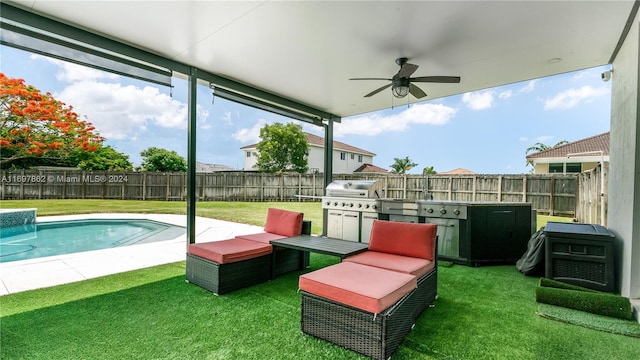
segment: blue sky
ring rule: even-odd
[[[610,115],[611,83],[601,81],[601,73],[611,67],[603,66],[444,98],[424,101],[416,104],[345,118],[334,127],[334,139],[375,153],[374,165],[389,169],[395,158],[408,157],[419,165],[409,173],[421,173],[423,168],[432,166],[439,172],[462,168],[485,174],[517,174],[529,172],[525,162],[526,149],[538,142],[552,146],[562,140],[573,141],[610,131]],[[0,46],[0,71],[11,77],[20,78],[44,92],[50,92],[58,99],[74,107],[75,111],[93,124],[110,145],[129,156],[134,165],[140,165],[140,151],[152,146],[173,150],[186,157],[187,122],[186,81],[174,78],[172,89],[67,63],[7,47]],[[302,124],[305,131],[324,136],[320,128],[249,107],[212,97],[211,90],[203,86],[198,89],[197,161],[242,169],[244,156],[240,148],[259,141],[258,135],[261,127],[274,122],[292,122]]]

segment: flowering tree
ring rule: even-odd
[[[86,152],[92,152],[99,149],[104,138],[95,132],[95,128],[88,122],[79,120],[78,115],[74,112],[72,107],[53,98],[50,93],[42,94],[37,88],[25,84],[23,79],[9,78],[4,73],[0,73],[0,167],[15,166],[22,167],[35,164],[67,165],[68,155],[79,151]]]

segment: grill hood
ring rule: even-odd
[[[381,182],[373,180],[335,180],[326,187],[325,196],[334,197],[363,198],[378,198],[382,197],[382,186]]]

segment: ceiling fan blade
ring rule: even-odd
[[[406,63],[399,69],[398,75],[400,77],[408,77],[414,73],[418,68],[419,66],[414,64]]]
[[[351,78],[348,80],[385,80],[390,81],[393,79],[385,78]]]
[[[413,84],[410,83],[409,86],[409,90],[410,94],[414,96],[415,98],[419,99],[424,97],[428,95],[427,94],[417,86]]]
[[[364,96],[365,97],[370,97],[392,86],[392,84],[390,83],[375,90],[371,92]]]
[[[421,77],[417,77],[409,79],[413,82],[423,82],[444,83],[459,83],[461,78],[456,76],[425,76]]]

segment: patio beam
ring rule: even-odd
[[[302,118],[308,119],[306,122],[312,123],[318,125],[316,120],[334,118],[341,119],[330,113],[306,105],[281,96],[258,89],[245,84],[204,71],[200,71],[199,78],[212,84],[217,91],[224,91],[228,94],[232,94],[239,99],[243,98],[248,102],[241,102],[247,105],[268,111],[273,112],[268,106],[276,108],[283,112],[282,115],[297,119]]]
[[[197,94],[198,72],[193,66],[190,70],[188,85],[188,125],[187,148],[187,192],[186,196],[187,204],[187,226],[186,230],[187,234],[187,251],[190,244],[194,244],[196,240],[195,229],[196,207],[196,166],[197,114]]]

